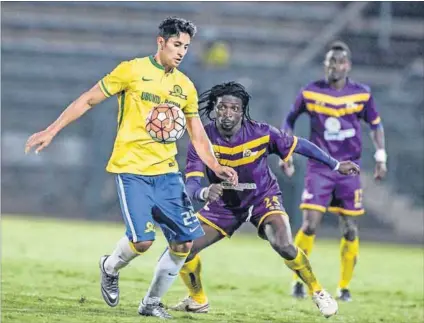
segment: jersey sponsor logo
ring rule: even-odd
[[[327,118],[324,124],[325,128],[324,135],[324,139],[327,141],[344,141],[345,139],[354,137],[356,134],[356,132],[354,128],[348,129],[341,129],[341,124],[338,118],[332,117],[328,117],[330,118]]]
[[[172,96],[174,96],[184,100],[187,100],[187,96],[183,94],[183,91],[181,86],[179,85],[174,85],[173,90],[174,91],[169,91],[169,94]]]
[[[309,200],[313,198],[314,196],[314,195],[310,193],[306,190],[304,190],[301,197],[302,200]]]
[[[161,97],[157,95],[147,92],[142,92],[141,97],[142,100],[152,102],[158,104],[161,102]]]
[[[151,222],[147,222],[146,224],[146,228],[144,232],[146,233],[153,232],[155,231],[155,227],[153,223]]]
[[[173,105],[178,107],[181,108],[181,105],[178,103],[177,102],[166,99],[165,102],[165,103]]]
[[[145,78],[143,75],[142,80],[142,81],[149,82],[149,81],[153,81],[153,79]]]
[[[238,191],[251,190],[257,189],[257,187],[255,183],[238,183],[237,185],[233,185],[232,183],[225,181],[221,183],[223,189],[226,190],[234,190]]]

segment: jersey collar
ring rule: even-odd
[[[165,68],[154,59],[154,55],[150,55],[149,58],[152,65],[161,70],[165,72]],[[174,67],[173,69],[168,73],[173,73],[174,71]]]

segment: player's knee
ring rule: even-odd
[[[352,227],[348,227],[344,228],[343,233],[344,238],[349,241],[354,241],[357,236],[358,231],[356,226],[350,226]]]
[[[296,248],[293,244],[287,241],[281,241],[281,240],[276,243],[277,244],[272,245],[274,249],[278,252],[280,256],[284,258],[284,259],[291,260],[295,258],[297,253]]]
[[[345,239],[349,241],[354,241],[358,234],[358,229],[356,224],[355,221],[348,219],[344,221],[342,221],[342,233]]]
[[[153,241],[141,241],[133,243],[134,248],[140,253],[143,253],[148,250],[153,243]]]
[[[311,221],[304,221],[304,223],[302,225],[301,230],[307,235],[315,235],[316,233],[317,228],[317,224]]]
[[[170,244],[170,249],[175,252],[182,253],[188,253],[190,252],[193,245],[193,241],[186,241],[188,242],[176,243],[175,242]]]

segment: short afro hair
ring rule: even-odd
[[[192,38],[194,37],[197,31],[197,27],[192,22],[185,19],[173,16],[174,17],[169,17],[165,19],[160,23],[159,27],[159,36],[163,37],[167,41],[171,37],[178,36],[182,33],[186,33]]]
[[[341,41],[338,40],[331,43],[329,47],[329,51],[332,50],[336,50],[345,51],[350,61],[351,57],[351,52],[349,47],[345,42]]]

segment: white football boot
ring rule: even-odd
[[[338,305],[336,301],[327,291],[323,290],[314,293],[312,297],[313,300],[323,316],[327,318],[332,316],[336,314],[338,310]]]
[[[209,309],[209,304],[208,302],[203,304],[198,303],[189,296],[185,298],[179,303],[173,307],[171,307],[171,309],[177,311],[181,311],[195,313],[208,313]]]

